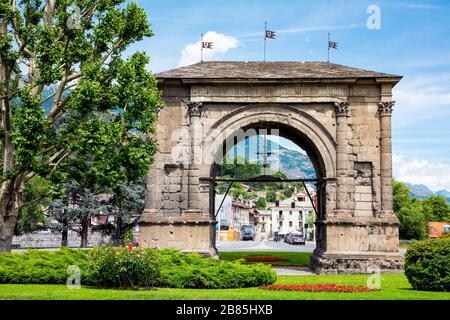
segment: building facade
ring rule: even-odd
[[[318,273],[365,273],[377,267],[383,272],[402,272],[403,259],[399,251],[398,220],[392,210],[392,177],[391,116],[393,111],[392,88],[401,80],[401,76],[359,69],[325,62],[248,62],[212,61],[203,62],[158,74],[158,81],[166,106],[160,111],[155,137],[159,145],[159,151],[149,174],[146,209],[140,220],[141,244],[147,247],[174,247],[189,252],[193,251],[208,255],[218,255],[213,239],[216,222],[211,213],[214,202],[214,180],[217,166],[238,136],[254,135],[263,130],[275,131],[278,135],[290,140],[304,150],[313,163],[317,179],[317,192],[316,249],[311,260],[311,268]]]

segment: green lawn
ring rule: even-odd
[[[0,285],[0,299],[87,299],[91,300],[114,299],[126,300],[131,299],[206,299],[247,299],[256,300],[261,299],[274,300],[278,299],[319,300],[335,299],[340,300],[369,300],[385,299],[389,300],[398,299],[437,299],[450,300],[450,293],[417,291],[412,290],[405,276],[401,275],[381,275],[381,291],[365,293],[318,293],[296,292],[279,292],[257,289],[259,288],[205,290],[199,289],[176,289],[160,288],[149,291],[119,290],[108,290],[85,287],[70,290],[64,285],[18,285],[6,284]],[[327,275],[313,276],[279,276],[276,284],[315,283],[330,283],[356,285],[365,285],[368,275]]]
[[[309,262],[312,253],[306,252],[267,252],[261,251],[263,252],[220,252],[221,259],[226,260],[233,260],[242,259],[248,257],[256,257],[254,256],[263,257],[278,257],[288,259],[289,261],[270,262],[270,264],[277,266],[278,265],[285,265],[308,266]]]

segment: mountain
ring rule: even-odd
[[[264,153],[270,154],[268,158],[271,168],[284,173],[290,178],[314,178],[316,177],[314,168],[312,163],[307,155],[303,153],[294,150],[288,149],[273,141],[267,139],[267,150],[264,150],[264,138],[261,136],[253,136],[248,138],[248,139],[237,144],[228,152],[228,157],[232,157],[235,155],[241,158],[263,163]],[[245,151],[247,148],[247,154]]]
[[[434,194],[442,196],[446,198],[450,199],[450,192],[447,190],[443,189],[443,190],[438,191]]]
[[[434,192],[424,185],[422,184],[414,184],[406,183],[406,185],[410,188],[411,192],[410,191],[411,196],[421,199],[425,199],[435,194],[434,193]]]
[[[267,140],[267,151],[263,150],[264,140],[262,136],[252,136],[246,140],[242,141],[231,148],[228,154],[228,157],[233,157],[235,155],[244,159],[247,158],[251,161],[258,161],[259,163],[263,163],[263,155],[265,152],[271,154],[268,158],[271,168],[275,168],[284,173],[290,178],[316,178],[314,167],[306,154],[286,148],[271,140]],[[425,199],[435,195],[443,196],[450,204],[450,191],[444,189],[437,192],[434,192],[426,186],[422,184],[415,184],[405,183],[411,189],[410,196],[420,199]],[[277,168],[276,163],[272,160],[279,159],[279,167]],[[258,152],[258,146],[259,148],[259,155]],[[247,153],[244,151],[247,149]]]
[[[423,184],[419,184],[415,185],[416,184],[405,183],[410,189],[410,195],[413,197],[420,199],[425,199],[435,195],[443,196],[450,204],[450,193],[449,191],[444,189],[436,192],[434,192],[424,185]]]

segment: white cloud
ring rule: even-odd
[[[450,190],[450,164],[441,162],[437,162],[420,159],[410,158],[406,158],[400,155],[393,155],[393,174],[395,178],[403,182],[406,182],[414,184],[424,184],[432,190],[437,191],[444,189]]]
[[[395,125],[401,126],[413,123],[427,119],[431,119],[444,116],[450,114],[450,93],[448,89],[450,86],[450,73],[439,73],[441,74],[423,75],[409,78],[405,78],[393,89],[393,96],[397,103],[394,114],[394,121]]]
[[[238,39],[234,37],[225,35],[214,31],[209,31],[204,34],[203,41],[206,42],[213,42],[213,49],[203,49],[203,61],[217,60],[223,57],[225,53],[229,50],[237,47],[239,43]],[[181,52],[181,56],[178,63],[179,66],[184,66],[196,63],[201,60],[201,39],[200,39],[194,43],[187,44]]]

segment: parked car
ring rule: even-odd
[[[255,237],[255,232],[253,226],[249,225],[243,225],[240,229],[240,236],[241,240],[251,240],[253,241]]]
[[[290,244],[297,245],[295,244],[304,245],[306,244],[306,240],[302,232],[291,232],[288,237],[288,241],[286,241]]]

